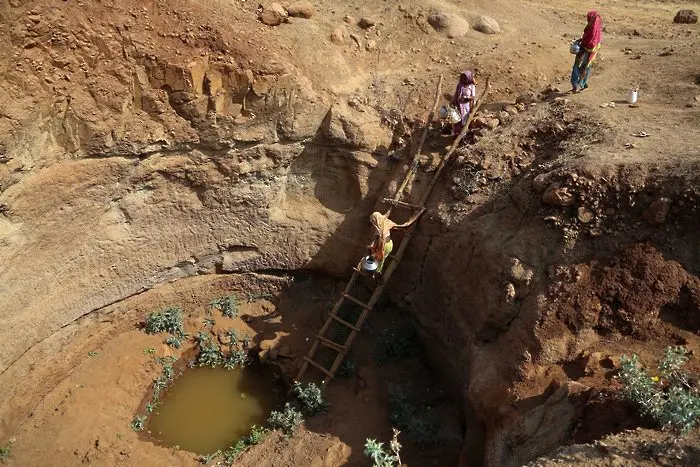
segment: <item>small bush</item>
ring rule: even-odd
[[[185,337],[186,335],[183,325],[181,310],[176,307],[170,307],[159,312],[149,313],[146,319],[144,329],[147,334],[155,334],[167,332],[177,337]]]
[[[642,414],[650,417],[663,429],[671,432],[678,437],[686,434],[700,422],[700,393],[690,385],[688,375],[682,367],[687,361],[688,350],[684,347],[668,347],[665,352],[664,357],[658,367],[659,376],[650,377],[647,371],[641,364],[638,356],[634,354],[630,357],[622,356],[618,378],[624,383],[622,394],[627,400],[638,408]]]
[[[256,445],[263,441],[269,431],[267,429],[253,425],[248,436],[238,441],[222,453],[224,465],[228,466],[232,466],[236,459],[237,459],[241,452],[245,451],[249,446]]]
[[[206,465],[211,464],[216,458],[222,454],[221,450],[216,452],[205,455],[199,455],[198,460],[201,464]]]
[[[246,365],[247,359],[247,353],[242,350],[234,350],[236,349],[230,351],[229,355],[225,357],[223,361],[223,365],[227,370],[231,370],[239,366],[242,367]]]
[[[0,447],[0,462],[4,463],[4,462],[10,458],[11,452],[11,446],[8,445]]]
[[[364,454],[371,459],[373,463],[373,467],[401,467],[400,452],[401,446],[398,440],[399,430],[393,428],[393,437],[389,444],[390,451],[385,450],[382,443],[370,438],[366,439]]]
[[[181,339],[175,336],[170,336],[163,342],[167,345],[176,349],[180,349],[182,344]]]
[[[310,415],[315,415],[319,413],[327,411],[329,407],[329,403],[323,399],[322,389],[314,383],[309,383],[305,384],[300,382],[295,382],[293,389],[294,394],[301,404],[303,411]]]
[[[202,367],[206,366],[214,368],[223,364],[224,356],[219,346],[214,343],[209,342],[200,346],[200,350],[196,359],[198,366]]]
[[[235,295],[231,294],[231,295],[225,297],[221,297],[214,300],[210,303],[211,307],[220,311],[224,317],[231,318],[236,318],[238,315],[238,303],[237,299]]]
[[[256,445],[260,443],[264,440],[267,435],[269,431],[263,427],[259,427],[255,425],[252,425],[250,433],[245,439],[246,444],[251,445]]]
[[[283,411],[272,411],[266,423],[272,428],[281,430],[286,436],[291,436],[303,421],[302,413],[296,409],[290,404],[288,402],[285,406]]]
[[[134,431],[140,431],[144,429],[145,428],[146,416],[135,416],[131,423],[131,426]]]
[[[201,346],[204,344],[209,342],[211,337],[210,334],[200,331],[194,336],[194,339],[197,345]]]
[[[410,387],[395,385],[389,387],[390,422],[395,426],[408,433],[421,450],[431,444],[436,444],[440,442],[440,423],[433,411],[429,408],[420,412],[418,406],[412,401],[412,391]]]

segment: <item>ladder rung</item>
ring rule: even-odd
[[[343,293],[343,296],[347,299],[355,303],[363,308],[369,308],[369,306],[365,303],[346,293]]]
[[[321,341],[321,342],[327,346],[332,348],[339,352],[344,353],[348,352],[347,351],[346,347],[336,342],[324,337],[320,335],[318,335],[315,337]]]
[[[304,360],[308,363],[321,371],[325,374],[330,378],[333,378],[333,374],[331,372],[321,365],[317,363],[313,360],[307,356],[304,356]]]
[[[423,207],[422,206],[395,200],[388,198],[384,198],[383,201],[384,202],[391,205],[401,207],[412,209],[420,209]]]
[[[372,275],[366,271],[356,268],[358,267],[353,267],[353,270],[361,275],[368,277],[372,277]]]
[[[330,317],[341,324],[342,324],[351,329],[358,332],[360,331],[360,328],[344,320],[335,314],[331,314]]]

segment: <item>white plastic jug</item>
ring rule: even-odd
[[[461,117],[459,113],[455,108],[451,107],[448,110],[448,115],[449,121],[453,124],[455,124],[461,122]]]
[[[630,105],[634,105],[637,103],[638,97],[638,88],[633,88],[629,90],[628,97],[628,102]]]

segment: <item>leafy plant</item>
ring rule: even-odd
[[[256,301],[261,299],[274,298],[274,294],[265,293],[261,293],[253,294],[249,293],[247,297],[247,301],[248,303],[252,303]]]
[[[336,373],[336,376],[342,378],[349,378],[357,374],[357,370],[358,371],[356,362],[351,358],[347,357],[343,362]]]
[[[207,333],[200,331],[194,336],[194,339],[197,344],[197,345],[201,346],[206,343],[210,341],[210,335]]]
[[[131,426],[134,431],[140,431],[144,429],[145,428],[146,416],[135,416],[131,423]]]
[[[212,328],[215,326],[216,322],[213,318],[205,317],[202,321],[204,326],[208,326],[208,327]]]
[[[212,301],[210,304],[211,307],[220,311],[224,317],[231,318],[236,318],[238,315],[238,302],[236,296],[233,294],[227,296],[218,298]]]
[[[182,319],[181,310],[177,307],[170,307],[158,312],[153,312],[148,315],[146,319],[144,329],[147,334],[156,334],[166,332],[181,338],[186,337]]]
[[[315,415],[319,413],[327,411],[329,407],[329,403],[323,399],[322,389],[312,382],[306,384],[299,382],[295,382],[293,388],[294,394],[301,404],[302,410],[311,415]]]
[[[230,346],[236,345],[238,342],[238,337],[237,332],[234,328],[230,328],[225,331],[226,336],[230,339]]]
[[[284,409],[281,411],[272,411],[266,423],[273,429],[279,429],[287,436],[291,436],[303,421],[303,414],[295,408],[290,403],[286,403]]]
[[[399,467],[402,465],[400,457],[400,453],[401,445],[398,440],[398,436],[401,432],[394,428],[393,431],[393,437],[389,444],[389,450],[385,450],[382,443],[370,438],[366,439],[364,454],[372,460],[374,467]]]
[[[202,464],[206,465],[212,463],[216,458],[222,454],[221,450],[205,455],[201,455],[198,457],[198,461]]]
[[[375,361],[380,365],[390,359],[416,356],[423,353],[423,347],[414,329],[410,325],[406,325],[398,330],[384,330],[377,340],[378,346]]]
[[[182,344],[181,339],[175,336],[170,336],[163,342],[167,345],[176,349],[180,349]]]
[[[247,353],[242,350],[237,350],[233,349],[235,350],[231,350],[228,356],[224,357],[223,364],[224,368],[228,370],[232,370],[238,366],[242,367],[246,365],[247,359]]]
[[[1,446],[0,449],[0,462],[4,463],[7,459],[8,460],[11,454],[11,449],[10,445],[5,445],[7,446]]]
[[[154,355],[155,353],[155,349],[153,348],[147,348],[143,349],[143,354],[146,355]]]
[[[255,425],[252,425],[250,433],[245,439],[246,444],[251,445],[256,445],[262,442],[270,431],[263,427],[259,427]]]
[[[665,350],[664,357],[658,367],[659,376],[651,377],[640,362],[638,355],[634,354],[630,357],[621,356],[619,378],[624,384],[622,394],[627,400],[638,408],[642,414],[650,417],[663,429],[671,432],[676,436],[681,436],[686,434],[700,422],[700,394],[698,390],[690,385],[688,375],[683,368],[688,359],[688,351],[684,346],[670,347]]]
[[[222,455],[224,461],[224,465],[228,466],[232,466],[235,461],[238,457],[248,446],[244,440],[240,440],[223,452]]]
[[[438,443],[440,440],[439,433],[440,425],[438,420],[433,411],[429,409],[419,412],[418,407],[413,401],[412,392],[411,388],[407,386],[392,385],[389,389],[390,420],[392,424],[408,433],[416,442],[419,447],[423,448],[428,445]]]
[[[224,360],[224,356],[219,345],[215,343],[208,342],[200,346],[200,350],[196,359],[198,366],[202,367],[206,366],[214,368],[222,364]]]

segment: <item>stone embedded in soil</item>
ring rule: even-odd
[[[594,217],[594,213],[589,209],[583,206],[582,206],[578,208],[577,213],[577,217],[581,223],[587,224],[590,223],[593,219]]]
[[[496,34],[501,32],[501,28],[497,21],[490,16],[482,15],[477,20],[474,26],[474,29],[482,33],[487,34]]]
[[[542,197],[542,201],[547,204],[558,206],[568,206],[574,203],[574,195],[570,193],[568,187],[562,187],[559,183],[554,183],[547,188]]]
[[[334,44],[344,44],[346,40],[346,33],[343,27],[336,27],[331,34],[330,39]]]
[[[315,14],[315,10],[313,6],[310,2],[306,1],[299,1],[294,3],[287,7],[287,12],[289,16],[294,17],[309,19]]]
[[[271,26],[275,26],[279,25],[287,20],[287,11],[278,3],[272,3],[264,7],[260,13],[259,18],[262,23]]]
[[[692,24],[698,22],[698,17],[696,13],[692,10],[688,9],[683,9],[678,11],[673,20],[674,23],[683,24]]]
[[[662,197],[652,202],[644,212],[643,217],[646,222],[652,225],[656,225],[664,223],[668,214],[669,213],[672,201],[666,197]]]
[[[449,38],[459,38],[465,36],[470,29],[470,25],[465,19],[455,14],[443,12],[438,12],[431,14],[428,18],[428,23],[438,32]]]
[[[358,26],[363,29],[368,29],[374,26],[375,26],[376,23],[374,19],[366,17],[362,17],[358,23]]]

